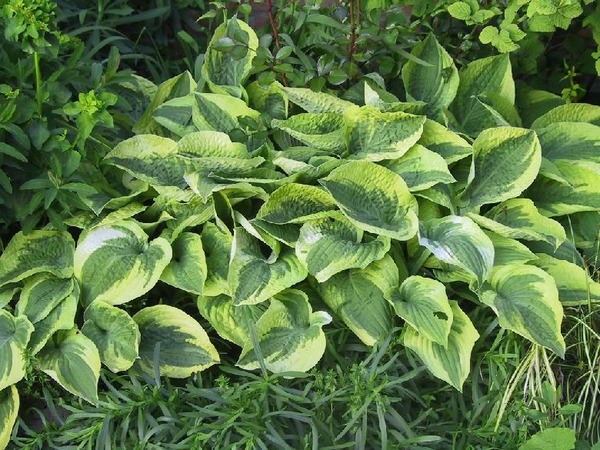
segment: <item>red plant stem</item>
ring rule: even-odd
[[[356,52],[357,46],[358,33],[357,33],[360,22],[360,0],[350,0],[349,11],[351,30],[348,59],[351,64],[354,60],[354,56]]]
[[[275,41],[276,51],[277,53],[281,47],[279,36],[278,24],[274,17],[273,12],[273,5],[272,0],[267,0],[267,8],[269,23],[273,32],[273,36]],[[284,86],[288,86],[288,81],[285,73],[281,73]],[[278,59],[273,59],[273,66],[278,63]]]

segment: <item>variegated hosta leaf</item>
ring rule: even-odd
[[[244,95],[242,85],[250,73],[258,45],[258,38],[254,30],[242,21],[233,17],[220,25],[215,31],[207,49],[202,67],[202,78],[207,81],[211,91],[221,94],[227,94],[240,98]],[[248,48],[247,54],[240,58],[235,56],[230,52],[223,52],[213,47],[221,38],[241,35],[245,36],[243,44]]]
[[[295,247],[297,257],[305,266],[310,274],[314,276],[319,282],[324,282],[332,276],[346,269],[359,268],[363,269],[373,262],[382,258],[390,250],[390,238],[383,236],[372,238],[366,236],[343,216],[342,217],[316,220],[305,223],[300,230],[300,235]]]
[[[273,298],[269,307],[256,323],[256,332],[261,353],[267,369],[275,373],[286,372],[306,372],[316,365],[323,355],[326,347],[326,339],[321,327],[330,323],[332,319],[330,315],[323,311],[313,312],[307,296],[302,290],[289,289],[279,293]],[[238,361],[237,365],[246,370],[252,370],[260,367],[253,341],[249,340],[244,347]]]
[[[581,250],[587,261],[597,266],[600,261],[600,213],[595,210],[590,212],[585,212],[568,216],[566,224],[572,234],[571,240],[576,244],[577,248]]]
[[[493,308],[498,316],[500,326],[515,332],[528,339],[553,351],[563,358],[565,350],[565,343],[560,331],[561,323],[564,315],[562,306],[559,300],[559,293],[553,278],[547,273],[537,267],[526,265],[506,265],[495,269],[492,274],[489,285],[483,288],[479,294],[481,301]]]
[[[600,169],[600,126],[595,125],[588,123],[563,122],[553,124],[545,128],[536,130],[541,144],[543,156],[554,163],[561,161],[584,165],[594,164]]]
[[[555,248],[558,248],[566,238],[565,231],[561,224],[540,214],[532,200],[525,198],[514,198],[501,203],[490,210],[483,217],[475,214],[468,214],[472,219],[481,226],[501,235],[509,238],[539,241],[544,241],[550,244]]]
[[[66,297],[71,294],[74,288],[74,282],[73,278],[60,278],[48,273],[42,273],[33,276],[27,279],[21,292],[20,298],[17,304],[16,309],[18,315],[26,315],[34,325],[43,319]]]
[[[113,372],[118,372],[128,370],[138,357],[138,352],[140,340],[140,334],[137,325],[128,313],[116,307],[100,301],[94,301],[84,311],[84,324],[81,331],[86,336],[95,344],[98,349],[101,362]]]
[[[60,331],[52,337],[38,355],[38,362],[39,368],[71,393],[93,404],[98,403],[97,388],[101,363],[97,348],[91,340],[74,329],[70,331]]]
[[[152,117],[154,112],[159,106],[172,99],[179,98],[188,95],[196,89],[197,85],[191,73],[188,71],[169,79],[162,83],[157,87],[151,84],[151,87],[155,92],[150,105],[139,120],[133,127],[134,134],[161,134],[162,130],[160,125]],[[140,77],[146,83],[150,82]]]
[[[440,124],[427,118],[423,126],[423,132],[417,143],[443,157],[448,165],[472,155],[473,151],[472,146],[462,137]]]
[[[473,145],[473,160],[469,177],[469,183],[460,197],[460,202],[466,210],[473,211],[485,204],[500,202],[518,196],[535,180],[541,165],[541,148],[535,132],[525,129],[509,127],[502,127],[488,129],[482,132],[475,141]]]
[[[391,170],[403,178],[411,192],[424,190],[436,184],[441,183],[448,184],[456,181],[450,172],[447,164],[442,156],[416,143],[405,155],[397,159],[385,162],[383,166]]]
[[[291,102],[296,104],[309,113],[330,113],[343,114],[344,111],[349,108],[355,106],[353,103],[341,99],[335,96],[321,92],[315,92],[306,88],[296,88],[284,87],[283,90]]]
[[[15,317],[6,310],[0,310],[0,391],[11,385],[16,383],[22,379],[25,375],[25,361],[23,355],[29,341],[34,328],[26,316],[19,316]]]
[[[300,233],[301,224],[275,224],[259,219],[251,220],[253,225],[267,233],[274,238],[283,243],[291,247],[295,247],[297,241]]]
[[[453,59],[438,42],[433,34],[429,34],[424,40],[413,48],[412,55],[430,64],[429,66],[417,63],[410,60],[405,63],[402,69],[402,77],[409,101],[423,101],[428,103],[428,111],[435,113],[448,107],[456,95],[459,83],[459,76]]]
[[[282,130],[297,140],[311,147],[331,152],[338,152],[344,150],[343,137],[343,133],[344,121],[343,116],[337,113],[321,113],[317,114],[309,113],[297,114],[285,120],[272,119],[271,126],[275,129]]]
[[[556,162],[556,166],[564,178],[569,183],[568,185],[543,177],[538,178],[526,193],[534,202],[543,215],[552,217],[588,211],[600,211],[600,173],[587,167],[579,166],[564,162]]]
[[[378,108],[371,106],[355,107],[345,110],[343,115],[346,127],[346,142],[350,159],[358,159],[370,161],[379,161],[398,158],[407,152],[418,140],[422,134],[425,117],[399,112],[381,112]]]
[[[586,270],[576,264],[541,253],[535,255],[539,258],[532,262],[536,266],[542,269],[553,277],[558,289],[559,300],[563,306],[574,306],[587,305],[591,303],[600,303],[600,284],[592,279]]]
[[[199,197],[195,196],[189,202],[171,201],[156,201],[152,208],[155,212],[160,211],[160,214],[167,214],[173,219],[166,222],[168,229],[162,233],[167,234],[170,240],[176,239],[180,233],[187,229],[203,224],[209,220],[214,216],[214,207],[212,199],[208,199],[206,203]]]
[[[485,129],[496,125],[496,120],[490,110],[483,105],[479,97],[492,93],[504,98],[509,104],[514,104],[515,98],[515,86],[512,75],[510,60],[507,55],[497,55],[473,61],[459,72],[460,81],[455,100],[452,105],[452,111],[468,134],[475,136]]]
[[[34,231],[26,235],[22,231],[15,234],[0,256],[0,287],[12,282],[16,282],[37,273],[48,272],[60,278],[69,278],[73,272],[73,263],[74,241],[69,233],[56,231]]]
[[[448,338],[448,345],[445,347],[429,339],[411,327],[408,327],[404,335],[404,345],[409,348],[417,354],[434,376],[445,381],[462,392],[462,386],[470,371],[470,365],[471,353],[475,343],[479,337],[479,334],[466,314],[461,310],[456,301],[449,301],[453,316],[452,326]]]
[[[198,131],[185,136],[176,143],[176,152],[179,157],[192,159],[197,158],[216,159],[248,159],[250,156],[245,145],[237,142],[232,142],[227,133],[216,131]]]
[[[214,297],[205,297],[201,296],[198,298],[197,305],[201,315],[205,318],[222,338],[232,342],[243,348],[251,338],[251,328],[262,315],[267,308],[267,301],[256,305],[243,305],[235,306],[232,298],[226,295],[219,295]]]
[[[335,201],[331,195],[322,189],[313,186],[291,183],[279,188],[272,193],[266,203],[262,206],[257,215],[257,219],[276,224],[300,223],[306,221],[330,216],[338,210]]]
[[[514,239],[505,237],[490,231],[484,231],[493,243],[494,249],[494,265],[495,267],[503,265],[518,264],[524,264],[537,259],[537,256],[528,249],[525,245]]]
[[[353,269],[338,273],[323,283],[319,283],[316,287],[322,299],[366,345],[372,345],[388,336],[393,326],[393,317],[390,305],[385,298],[385,294],[399,284],[399,275],[397,266],[389,255],[385,255],[381,260],[372,263],[364,269]]]
[[[109,226],[97,227],[85,234],[79,242],[75,252],[75,276],[81,285],[83,304],[87,306],[93,301],[98,300],[114,305],[125,303],[146,293],[155,285],[163,271],[170,261],[172,256],[171,245],[163,238],[157,238],[149,242],[146,234],[135,221],[124,221]]]
[[[0,289],[0,309],[4,308],[4,307],[12,302],[16,295],[18,293],[21,291],[21,287],[16,284],[8,284],[1,288]]]
[[[409,191],[407,185],[401,177],[392,171],[371,162],[359,161],[346,164],[332,171],[329,176],[319,181],[331,194],[342,211],[356,226],[366,231],[400,240],[408,240],[416,234],[418,227],[418,220],[416,212],[418,206],[416,200]]]
[[[583,103],[568,103],[570,104],[561,105],[556,107],[534,121],[531,128],[537,130],[562,122],[577,122],[588,123],[600,126],[600,106]]]
[[[237,228],[235,233],[234,244],[228,275],[228,283],[235,305],[249,305],[263,302],[279,292],[305,279],[308,274],[306,269],[300,262],[294,253],[293,249],[283,249],[277,258],[272,255],[263,255],[260,242],[241,228]]]
[[[193,121],[200,130],[205,129],[204,125],[208,124],[212,128],[218,131],[225,132],[229,132],[236,128],[240,128],[239,118],[243,116],[247,116],[257,121],[260,115],[259,112],[249,107],[245,101],[227,94],[206,93],[194,92],[195,104],[193,110]]]
[[[204,225],[201,237],[206,260],[207,272],[203,294],[207,296],[215,296],[229,293],[229,286],[227,280],[229,269],[230,255],[233,241],[233,237],[228,231],[224,231],[211,222],[209,222]]]
[[[186,378],[197,372],[204,370],[220,361],[219,355],[202,326],[193,318],[181,310],[171,306],[162,304],[145,308],[141,310],[132,317],[137,324],[141,334],[139,367],[144,371],[150,374],[154,374],[154,360],[157,353],[160,371],[162,375],[173,378]]]
[[[184,173],[192,169],[190,161],[178,157],[176,151],[176,142],[168,138],[155,135],[147,135],[143,134],[132,137],[116,145],[113,150],[106,155],[104,161],[122,169],[136,178],[154,186],[174,186],[181,189],[185,189]]]
[[[395,288],[386,294],[386,299],[391,302],[397,315],[404,320],[421,335],[445,348],[448,346],[448,338],[453,320],[453,313],[443,284],[438,281],[418,276],[410,276],[403,282],[399,288]]]
[[[267,112],[271,118],[284,119],[288,117],[289,107],[288,95],[284,91],[283,85],[277,81],[273,81],[267,86],[261,85],[257,80],[245,86],[249,99],[249,103],[253,108],[262,112]]]
[[[173,253],[173,257],[160,276],[160,280],[179,289],[198,295],[202,294],[207,276],[207,265],[201,236],[195,233],[188,232],[184,232],[172,243]]]
[[[194,94],[191,93],[181,97],[174,98],[163,103],[154,110],[152,117],[157,123],[173,133],[176,137],[181,137],[191,132],[198,131],[192,120],[192,111],[195,100]]]
[[[419,243],[428,249],[439,260],[466,274],[470,281],[480,285],[488,279],[494,262],[494,247],[488,236],[469,217],[447,216],[440,219],[434,219],[421,224],[419,238]]]
[[[28,317],[35,327],[28,344],[28,348],[32,355],[37,354],[56,331],[61,330],[71,330],[75,325],[75,317],[77,312],[80,293],[80,287],[70,279],[61,280],[49,277],[45,274],[40,278],[34,277],[31,284],[26,284],[32,288],[27,290],[27,295],[22,295],[17,305],[17,312]]]
[[[13,429],[19,415],[19,409],[20,403],[18,391],[15,385],[11,385],[11,386],[0,391],[0,450],[4,450],[10,442]]]

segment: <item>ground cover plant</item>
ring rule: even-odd
[[[2,429],[0,443],[8,446],[21,397],[31,388],[30,380],[50,377],[59,384],[44,391],[65,389],[82,399],[66,429],[85,417],[91,426],[60,440],[61,429],[21,438],[24,446],[60,445],[81,440],[91,446],[124,445],[137,437],[128,430],[136,410],[139,440],[152,449],[155,435],[179,448],[199,443],[226,446],[245,439],[246,448],[346,448],[348,441],[362,449],[378,435],[391,445],[474,445],[467,433],[453,433],[425,417],[440,408],[413,394],[427,389],[413,380],[425,370],[441,381],[429,395],[461,403],[465,381],[473,389],[472,404],[484,409],[483,377],[492,395],[504,394],[499,379],[514,389],[494,403],[497,422],[477,436],[479,446],[498,435],[503,416],[515,417],[507,401],[533,367],[553,381],[550,362],[571,361],[568,350],[597,339],[596,315],[600,286],[591,275],[597,266],[600,190],[597,148],[600,106],[566,103],[549,93],[529,90],[526,111],[518,101],[509,57],[504,55],[476,59],[460,69],[432,34],[413,47],[401,71],[402,89],[389,93],[382,78],[372,77],[339,95],[290,86],[261,75],[260,38],[243,22],[232,17],[216,29],[196,78],[187,71],[160,84],[132,129],[137,133],[95,156],[96,168],[111,185],[75,190],[82,205],[40,229],[19,231],[7,239],[0,260],[0,281],[3,335],[0,380]],[[594,393],[596,358],[584,344],[578,361],[587,360],[587,376],[572,382],[579,389],[562,400],[555,381],[531,388],[536,397],[530,413],[544,430],[531,441],[562,438],[566,449],[575,447],[571,423],[590,444],[597,441],[598,426],[575,425],[592,420],[599,401]],[[278,385],[282,377],[311,377],[304,396],[313,399],[324,393],[324,375],[313,367],[330,367],[339,378],[342,369],[328,361],[337,352],[330,329],[354,335],[353,349],[382,345],[364,363],[356,362],[356,379],[342,379],[320,406],[335,411],[348,397],[348,386],[370,385],[372,389],[357,393],[356,407],[328,428],[300,397],[300,393]],[[210,402],[228,392],[228,383],[212,375],[221,360],[229,372],[258,386],[262,414],[289,418],[291,423],[244,434],[243,422],[224,422],[213,435],[204,427],[201,417],[243,417],[204,407],[194,410],[191,398],[202,393]],[[502,357],[497,348],[518,341],[515,378],[481,366],[480,354]],[[424,409],[409,422],[393,414],[391,395]],[[153,418],[159,411],[184,426],[177,429]],[[113,387],[114,380],[142,397],[134,401]],[[218,401],[243,412],[236,389],[232,398]],[[114,416],[120,402],[138,405],[126,415]],[[280,396],[297,403],[293,414],[286,415]],[[202,378],[203,372],[218,388],[199,391]],[[566,310],[572,324],[567,333],[560,332]],[[160,376],[193,381],[189,384],[161,380]],[[521,445],[531,434],[528,428],[514,445]],[[230,367],[235,365],[247,371],[260,370],[260,377]],[[102,374],[105,393],[96,391]],[[143,415],[147,404],[159,409]],[[383,356],[393,361],[379,369]],[[270,398],[260,388],[280,394]]]

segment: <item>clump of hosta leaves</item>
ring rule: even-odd
[[[469,314],[476,307],[498,317],[498,325],[562,357],[566,352],[561,330],[564,307],[600,302],[600,285],[588,277],[579,249],[588,253],[600,205],[600,107],[583,104],[549,106],[541,92],[530,97],[531,128],[523,128],[508,57],[496,56],[474,61],[460,71],[432,35],[412,50],[426,65],[408,62],[402,71],[406,99],[400,100],[377,83],[365,83],[342,99],[334,95],[248,81],[254,53],[234,54],[208,46],[201,81],[186,72],[160,85],[152,103],[135,127],[139,134],[116,145],[103,160],[107,172],[123,181],[110,195],[85,198],[95,208],[66,221],[74,232],[43,230],[14,236],[0,257],[1,344],[0,381],[3,430],[10,429],[19,395],[13,386],[26,374],[22,354],[29,353],[35,365],[73,393],[95,403],[100,363],[115,372],[133,368],[172,377],[186,377],[219,362],[216,335],[239,346],[238,366],[292,375],[312,368],[325,352],[324,326],[340,320],[367,346],[382,341],[399,326],[401,342],[421,359],[433,375],[461,390],[470,370],[471,352],[480,332]],[[257,43],[252,29],[233,18],[218,29],[215,36],[243,35],[251,50]],[[576,223],[569,228],[572,239],[566,240],[566,223]],[[215,334],[208,334],[202,325],[208,322]]]

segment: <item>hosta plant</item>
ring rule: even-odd
[[[69,231],[42,230],[15,234],[0,257],[0,383],[1,443],[8,439],[18,403],[18,382],[31,370],[42,370],[70,392],[94,404],[101,363],[114,372],[131,369],[183,378],[219,362],[220,338],[239,346],[238,366],[248,370],[260,368],[289,376],[313,368],[326,348],[323,326],[341,320],[366,346],[380,342],[399,326],[401,342],[424,362],[432,374],[460,390],[470,371],[471,351],[480,334],[470,312],[485,310],[500,326],[562,357],[566,351],[561,331],[563,308],[600,302],[600,285],[589,278],[579,247],[590,260],[600,206],[600,108],[580,103],[553,107],[543,102],[530,104],[531,128],[522,128],[508,56],[497,56],[474,61],[460,71],[432,35],[412,50],[426,65],[408,62],[402,72],[406,97],[402,101],[378,85],[363,84],[364,95],[353,102],[328,94],[274,84],[263,86],[249,79],[257,38],[246,24],[233,18],[221,26],[206,53],[200,81],[185,73],[161,84],[149,108],[136,125],[137,135],[116,145],[103,159],[103,170],[124,182],[111,195],[87,197],[94,210],[68,219]],[[246,43],[245,51],[228,52],[216,44],[223,35]]]

